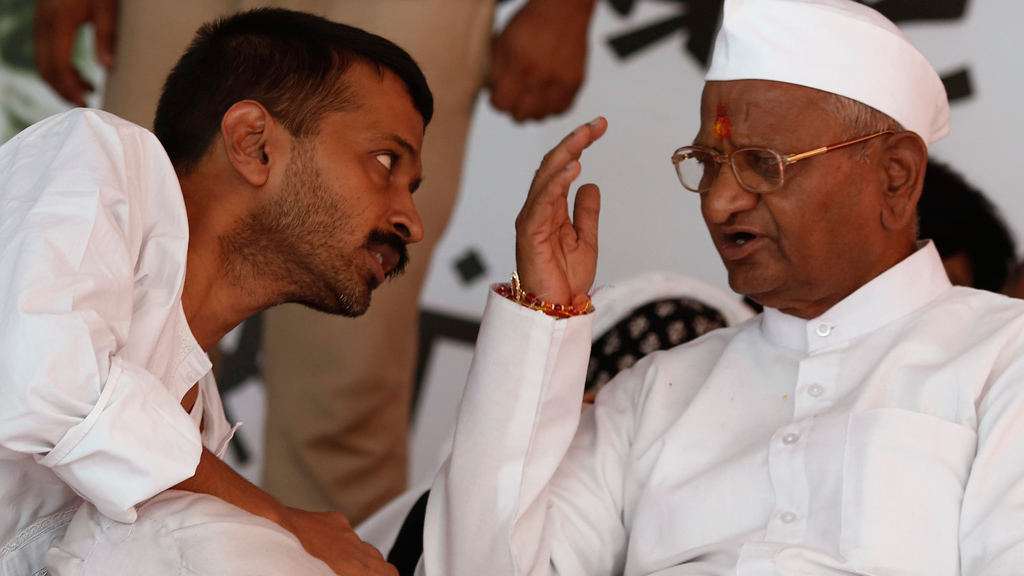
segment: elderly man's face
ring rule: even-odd
[[[728,271],[731,288],[763,304],[806,319],[817,316],[890,266],[892,262],[882,262],[887,240],[881,221],[883,179],[873,158],[865,162],[856,155],[864,152],[861,144],[787,166],[783,187],[765,194],[754,194],[741,188],[729,168],[724,166],[710,191],[701,194],[702,213],[715,245]],[[824,110],[825,94],[809,88],[769,81],[744,80],[727,82],[709,82],[704,89],[701,113],[701,128],[695,142],[726,154],[743,147],[768,147],[784,155],[800,153],[844,140],[842,123]]]

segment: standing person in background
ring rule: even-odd
[[[263,355],[263,375],[268,395],[267,439],[263,486],[288,505],[311,510],[340,510],[355,524],[401,492],[406,480],[408,422],[417,343],[418,299],[433,247],[443,232],[456,198],[470,119],[478,91],[486,81],[493,105],[522,122],[566,111],[583,81],[588,26],[595,0],[529,0],[496,38],[490,40],[494,0],[130,0],[39,0],[35,37],[40,73],[67,99],[79,105],[88,86],[71,67],[69,45],[80,25],[95,23],[99,58],[110,70],[105,109],[144,126],[150,125],[161,82],[201,22],[235,10],[268,4],[309,11],[385,36],[407,50],[421,66],[435,94],[435,113],[423,158],[425,183],[415,200],[428,235],[411,250],[411,262],[402,281],[381,288],[369,313],[354,321],[340,321],[292,304],[267,313]]]
[[[924,181],[924,187],[918,207],[920,237],[932,240],[939,252],[948,276],[953,284],[972,287],[999,293],[1004,292],[1016,263],[1016,247],[1013,236],[996,207],[983,194],[949,166],[929,159]]]

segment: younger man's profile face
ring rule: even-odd
[[[258,257],[257,250],[275,260],[265,267],[282,277],[270,280],[288,286],[285,301],[294,301],[328,313],[357,316],[368,310],[372,291],[385,280],[401,272],[407,261],[406,244],[421,241],[424,231],[411,196],[420,183],[422,167],[420,157],[424,128],[422,116],[414,106],[405,84],[392,72],[385,72],[383,78],[369,65],[355,62],[344,77],[358,105],[325,116],[317,133],[292,140],[287,166],[273,196],[255,209],[229,241],[234,250],[251,250],[251,257]]]

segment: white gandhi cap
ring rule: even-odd
[[[722,26],[716,41],[711,67],[705,78],[709,81],[756,79],[796,84],[844,96],[867,105],[889,116],[930,144],[949,134],[949,107],[946,92],[939,76],[930,64],[893,23],[874,10],[851,0],[725,0]]]

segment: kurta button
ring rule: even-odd
[[[796,443],[800,438],[798,434],[790,433],[785,435],[782,439],[783,443],[787,445],[792,445]]]
[[[833,327],[826,323],[821,323],[816,326],[815,331],[818,336],[823,337],[827,337],[831,332],[832,328]]]
[[[786,511],[780,515],[780,521],[786,524],[791,524],[797,520],[796,514],[790,511]]]
[[[187,374],[187,379],[191,381],[195,381],[197,377],[195,372],[190,370]]]
[[[816,398],[821,396],[824,392],[824,387],[821,385],[816,383],[809,386],[807,391],[809,395]]]

